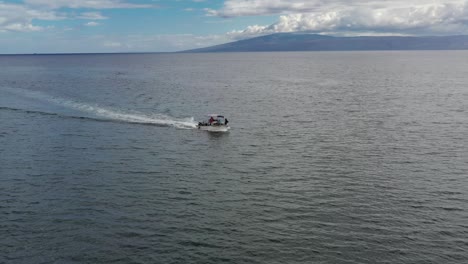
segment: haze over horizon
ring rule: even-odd
[[[439,1],[430,1],[416,0],[411,1],[393,0],[388,1],[358,0],[345,1],[335,0],[325,2],[321,1],[281,0],[270,1],[264,0],[189,0],[181,1],[153,0],[10,0],[0,2],[0,54],[33,53],[142,52],[175,51],[205,47],[273,33],[304,31],[315,33],[339,36],[355,36],[410,35],[414,36],[433,35],[455,35],[468,34],[468,1],[453,0]]]

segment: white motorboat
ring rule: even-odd
[[[198,123],[197,127],[198,129],[213,132],[227,132],[230,128],[228,125],[229,121],[223,115],[211,114],[213,115],[209,115],[209,117],[208,121],[200,122]]]

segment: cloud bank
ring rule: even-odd
[[[22,3],[7,3],[0,0],[0,32],[10,31],[21,32],[26,32],[41,31],[46,28],[33,24],[33,20],[49,21],[69,19],[101,20],[108,18],[97,12],[85,12],[77,16],[70,12],[67,13],[64,9],[113,9],[136,8],[141,8],[156,7],[152,5],[127,3],[119,0],[26,0]]]
[[[281,32],[308,31],[319,33],[329,33],[347,35],[363,33],[369,35],[380,35],[384,34],[393,35],[399,34],[404,35],[435,35],[468,34],[468,1],[453,0],[439,1],[424,1],[420,0],[408,1],[395,0],[379,1],[352,0],[348,1],[338,0],[324,2],[315,0],[309,1],[291,0],[287,1],[283,0],[247,0],[241,1],[227,0],[221,10],[207,10],[207,15],[212,16],[231,17],[281,14],[277,22],[266,26],[256,25],[250,26],[243,30],[233,31],[228,33],[232,38],[236,39]]]

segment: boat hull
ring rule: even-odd
[[[212,132],[228,132],[230,128],[231,127],[222,125],[220,126],[198,126],[198,129],[201,130]]]

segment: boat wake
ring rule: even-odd
[[[161,126],[171,126],[183,129],[192,129],[197,127],[197,123],[195,122],[193,117],[189,118],[176,118],[162,114],[146,114],[134,111],[128,112],[107,108],[105,108],[95,105],[74,101],[68,99],[52,96],[42,92],[33,91],[17,88],[4,88],[3,86],[2,91],[31,100],[37,100],[70,110],[74,110],[77,114],[66,114],[48,111],[47,110],[27,109],[24,107],[18,107],[2,106],[0,100],[0,109],[20,111],[32,113],[36,113],[48,115],[54,115],[62,117],[85,119],[97,121],[117,122]]]

